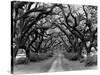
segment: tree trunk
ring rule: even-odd
[[[28,47],[26,50],[26,56],[28,60],[28,64],[30,61],[30,49]]]

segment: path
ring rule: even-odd
[[[51,66],[50,70],[47,72],[55,72],[64,71],[62,67],[62,63],[61,58],[62,60],[63,56],[61,52],[58,52],[56,57],[56,61],[55,59]]]
[[[64,56],[61,51],[57,51],[57,53],[56,51],[54,57],[51,58],[43,61],[37,62],[31,62],[30,64],[24,65],[18,65],[14,67],[15,72],[14,70],[15,74],[27,74],[28,72],[28,74],[32,73],[36,73],[49,72],[58,72],[65,71],[78,70],[91,69],[95,69],[98,67],[86,67],[88,68],[84,67],[84,63],[80,63],[79,61],[69,61],[69,60],[64,58]]]

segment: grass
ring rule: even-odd
[[[88,66],[96,66],[97,64],[97,55],[92,55],[94,56],[88,56],[86,60],[85,59],[85,64],[86,68]]]
[[[53,53],[49,51],[50,52],[44,53],[31,53],[30,56],[30,61],[32,62],[41,61],[49,58],[53,56]],[[27,64],[29,62],[28,57],[27,59],[25,55],[24,57],[19,57],[21,58],[16,59],[14,63],[15,63],[15,65],[23,64]]]
[[[20,58],[15,61],[15,65],[22,64],[27,64],[28,63],[28,59],[25,57],[21,57],[23,58]]]
[[[31,63],[27,65],[23,64],[14,66],[14,74],[20,74],[18,75],[26,74],[39,73],[48,72],[48,71],[50,68],[53,62],[53,61],[57,58],[53,57],[49,59],[48,59],[38,62],[29,62]]]
[[[78,53],[70,52],[71,53],[65,52],[64,53],[64,57],[70,60],[75,61],[79,59]]]
[[[43,60],[48,59],[48,58],[53,56],[53,53],[52,52],[49,52],[45,53],[38,53],[40,54],[36,53],[31,53],[30,58],[31,63],[32,62],[36,61],[40,61]]]

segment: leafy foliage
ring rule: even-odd
[[[87,54],[90,54],[92,46],[93,47],[94,47],[97,52],[97,6],[91,6],[81,5],[77,6],[73,5],[66,5],[66,6],[62,4],[51,4],[36,2],[27,2],[13,1],[12,4],[12,24],[13,28],[12,29],[13,31],[11,35],[13,40],[12,43],[13,51],[12,57],[16,57],[17,53],[19,49],[24,49],[26,52],[26,57],[30,60],[34,61],[41,60],[48,58],[49,56],[53,56],[52,52],[53,52],[54,49],[61,46],[65,48],[61,49],[66,51],[64,55],[65,55],[65,58],[67,58],[71,60],[78,60],[80,56],[81,58],[81,53],[84,48],[87,52]],[[49,51],[53,51],[50,53],[49,55]],[[89,42],[90,42],[88,45],[86,44]],[[15,48],[13,45],[13,44],[15,44]],[[33,54],[29,54],[32,52],[33,52]]]

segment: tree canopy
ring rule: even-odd
[[[91,48],[94,48],[97,52],[97,6],[83,5],[59,4],[49,3],[31,2],[24,2],[14,1],[11,3],[12,9],[11,8],[12,17],[11,15],[12,25],[12,31],[11,36],[13,40],[12,39],[13,55],[15,58],[18,51],[18,49],[23,49],[26,51],[26,55],[29,59],[30,52],[35,52],[37,53],[42,52],[46,52],[49,50],[53,51],[53,50],[59,46],[63,46],[65,51],[70,52],[78,52],[80,55],[84,47],[89,55],[91,51]]]

